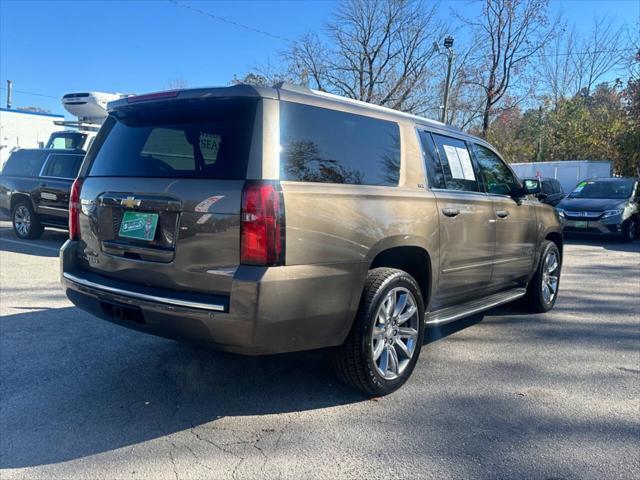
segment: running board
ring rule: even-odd
[[[427,326],[445,324],[469,316],[476,314],[494,307],[508,303],[522,297],[526,294],[526,289],[519,288],[495,294],[488,297],[482,298],[467,302],[463,304],[446,308],[425,314],[425,322]]]

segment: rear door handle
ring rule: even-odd
[[[497,212],[496,210],[496,215],[500,218],[504,218],[508,217],[509,213],[508,211],[504,210],[498,210]]]
[[[460,214],[460,210],[455,208],[443,208],[442,211],[443,214],[448,217],[454,217]]]

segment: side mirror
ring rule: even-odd
[[[523,188],[522,190],[524,195],[532,195],[541,193],[541,185],[539,179],[524,179],[523,182]]]

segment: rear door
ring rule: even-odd
[[[66,224],[68,217],[69,194],[71,185],[77,175],[83,159],[85,155],[77,153],[53,153],[48,155],[42,167],[38,180],[37,209],[40,214],[52,220]]]
[[[241,195],[247,172],[258,100],[254,98],[214,98],[210,99],[160,101],[128,106],[114,112],[105,122],[85,163],[81,196],[79,264],[85,269],[115,279],[155,288],[208,293],[229,293],[233,275],[239,263]]]
[[[4,209],[8,211],[11,205],[11,195],[18,193],[28,194],[34,204],[37,196],[37,189],[36,180],[44,162],[46,153],[40,149],[20,149],[11,153],[9,157],[3,166],[0,176],[0,208]]]
[[[471,157],[464,141],[457,138],[420,131],[420,135],[431,188],[436,198],[439,215],[439,225],[434,227],[439,229],[440,247],[439,251],[440,263],[439,281],[432,302],[433,310],[481,296],[490,281],[495,233],[495,223],[492,201],[481,189]]]
[[[519,187],[519,182],[513,173],[501,158],[494,151],[483,145],[474,144],[473,148],[477,159],[485,189],[493,204],[493,211],[496,228],[495,250],[491,283],[492,289],[499,289],[516,286],[526,279],[532,272],[537,238],[535,205],[537,201],[526,198],[515,200],[511,194]]]

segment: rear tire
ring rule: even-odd
[[[334,366],[337,376],[342,382],[375,396],[381,396],[391,393],[401,387],[409,378],[419,357],[425,331],[424,318],[424,302],[418,285],[411,275],[401,270],[389,268],[377,268],[370,271],[367,276],[360,305],[353,326],[344,344],[336,349],[334,357]]]
[[[37,239],[42,235],[44,228],[41,224],[38,217],[29,201],[23,200],[18,200],[13,207],[12,212],[12,222],[14,231],[17,237],[23,239]]]
[[[553,241],[545,240],[542,245],[542,251],[536,272],[528,286],[526,295],[522,299],[522,305],[528,310],[535,313],[543,313],[552,309],[557,299],[559,289],[561,269],[561,259],[558,247]]]
[[[636,237],[638,225],[637,224],[637,220],[635,217],[631,217],[623,224],[622,229],[622,241],[629,243],[633,242]]]

